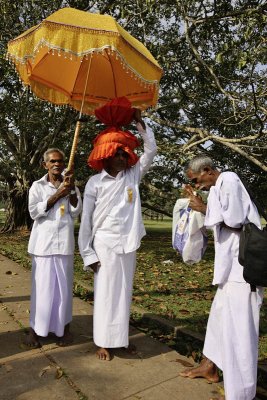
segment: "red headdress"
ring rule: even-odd
[[[140,145],[138,140],[130,131],[121,131],[121,126],[129,124],[133,120],[134,111],[129,100],[125,97],[120,97],[112,100],[100,108],[95,110],[95,114],[98,119],[108,127],[98,134],[94,141],[93,140],[94,147],[88,158],[88,165],[100,172],[103,168],[103,160],[109,157],[113,157],[119,148],[121,148],[128,153],[128,167],[133,166],[138,161],[138,157],[133,150]]]

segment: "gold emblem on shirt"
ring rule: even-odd
[[[130,188],[127,189],[128,197],[128,202],[130,202],[130,204],[133,200],[133,190]]]
[[[60,206],[60,215],[63,216],[64,216],[65,210],[65,206],[66,205],[62,204]]]

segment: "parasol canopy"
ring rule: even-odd
[[[157,105],[159,82],[162,74],[162,70],[152,55],[145,46],[126,31],[110,16],[90,13],[70,8],[64,8],[57,11],[36,25],[8,43],[7,57],[15,64],[18,73],[23,83],[30,86],[32,91],[40,98],[58,105],[66,104],[85,114],[93,114],[94,110],[114,98],[126,96],[133,106],[142,109]]]

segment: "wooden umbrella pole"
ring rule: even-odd
[[[87,71],[85,84],[84,87],[82,102],[78,121],[77,121],[72,144],[69,161],[68,167],[68,171],[70,171],[74,169],[74,158],[78,144],[79,136],[82,124],[81,121],[83,108],[85,97],[85,93],[87,86],[89,75],[90,70],[91,66],[92,58],[93,55],[91,53],[90,61],[88,65]]]
[[[76,127],[73,140],[71,152],[67,169],[68,171],[74,169],[74,158],[78,143],[79,135],[82,123],[81,122],[82,114],[85,98],[85,94],[87,86],[89,75],[90,70],[91,66],[92,56],[93,56],[91,52],[90,63],[89,61],[87,72],[82,101],[81,107],[79,115],[79,119],[76,124]]]
[[[67,169],[68,171],[73,170],[74,166],[74,158],[78,143],[79,135],[82,123],[79,119],[76,124],[76,126],[73,140],[71,152],[69,160]]]

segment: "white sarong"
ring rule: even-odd
[[[32,287],[31,298],[30,325],[38,336],[46,337],[49,332],[55,333],[57,337],[63,337],[65,325],[71,322],[72,318],[72,305],[73,297],[72,293],[73,283],[73,255],[53,255],[51,256],[32,256]]]
[[[97,346],[104,348],[110,348],[127,347],[129,344],[129,322],[133,283],[136,261],[136,251],[125,254],[117,254],[110,249],[99,239],[95,237],[94,244],[94,248],[101,265],[94,277],[94,321],[93,325],[94,341]]]
[[[216,364],[223,372],[225,395],[227,400],[250,400],[254,399],[256,392],[258,349],[259,321],[259,314],[262,301],[263,293],[262,289],[252,292],[249,284],[237,282],[229,282],[219,286],[213,301],[208,322],[203,352],[205,356]]]

